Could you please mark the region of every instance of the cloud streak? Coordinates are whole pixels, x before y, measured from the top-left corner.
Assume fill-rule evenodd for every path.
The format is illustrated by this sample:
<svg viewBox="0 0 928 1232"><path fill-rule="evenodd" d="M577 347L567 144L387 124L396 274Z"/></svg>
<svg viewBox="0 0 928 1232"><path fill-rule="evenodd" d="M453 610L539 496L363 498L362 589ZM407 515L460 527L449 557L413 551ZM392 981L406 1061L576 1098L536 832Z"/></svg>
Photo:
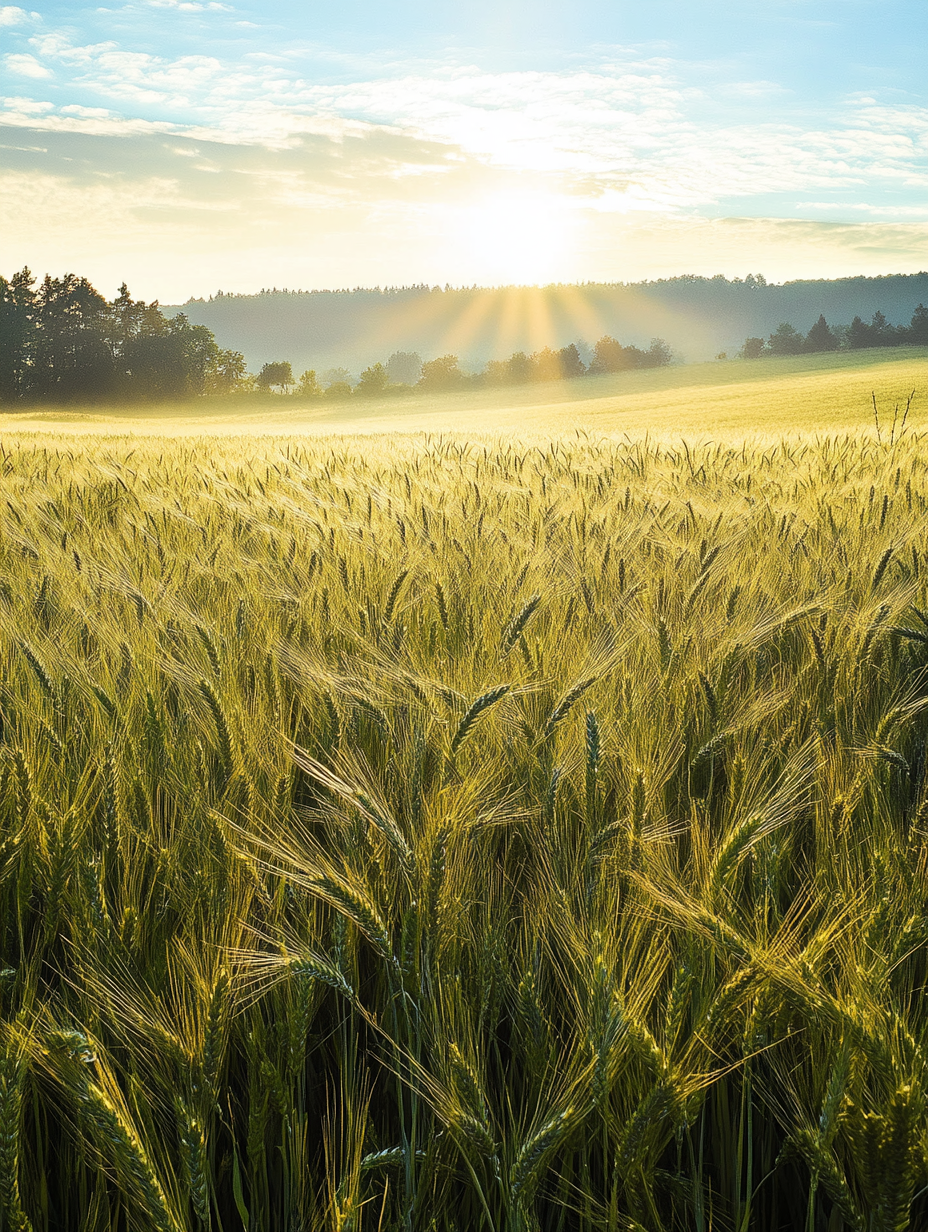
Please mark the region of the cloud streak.
<svg viewBox="0 0 928 1232"><path fill-rule="evenodd" d="M817 243L869 270L872 253L893 251L899 269L928 264L920 222L928 213L928 107L860 93L807 115L788 89L767 77L745 78L740 64L710 81L706 67L614 48L561 69L500 71L447 62L386 62L348 80L325 80L307 72L307 63L338 52L309 45L251 46L229 6L198 0L149 0L118 10L123 16L156 11L238 32L238 53L225 41L172 55L128 47L114 38L87 41L20 8L0 8L0 22L16 32L20 44L4 61L21 92L0 102L0 140L7 148L4 194L15 247L53 250L65 201L72 243L97 244L103 218L111 247L140 254L146 234L188 259L197 242L243 267L264 257L291 269L286 237L298 236L308 256L295 259L305 284L433 279L505 281L527 267L526 237L539 249L535 278L641 277L648 269L687 268L687 236L700 259L730 273L760 264L748 245L767 243L780 255L801 252L819 268L836 268L801 232L779 229L773 219L814 215ZM756 221L756 228L709 225L712 215ZM826 221L851 225L851 232L821 230ZM533 225L511 225L520 209ZM867 244L849 240L869 227Z"/></svg>
<svg viewBox="0 0 928 1232"><path fill-rule="evenodd" d="M48 36L35 40L45 57L11 56L24 76L52 75L51 63L76 69L112 107L81 116L59 107L42 124L86 132L140 132L140 123L219 141L282 148L310 133L387 128L439 146L462 151L491 168L546 177L554 190L586 198L609 210L697 209L730 199L828 189L874 196L887 189L923 194L928 190L928 109L851 103L833 128L814 128L783 121L708 126L687 115L693 101L664 66L639 66L570 72L490 74L471 69L444 75L420 75L339 85L315 85L282 77L279 65L259 65L234 71L215 57L187 56L168 62L104 44L74 48ZM193 121L140 121L124 113L154 107L197 113ZM17 123L15 108L0 116L5 123Z"/></svg>
<svg viewBox="0 0 928 1232"><path fill-rule="evenodd" d="M736 273L761 267L771 280L792 276L798 264L813 277L928 265L928 225L914 221L834 223L750 218L705 219L691 214L639 210L626 213L593 207L585 197L561 197L539 214L525 174L491 167L458 148L384 126L332 120L277 147L195 138L149 126L132 131L107 119L33 113L34 126L9 125L0 130L6 174L0 186L0 221L11 266L27 263L43 269L81 268L108 287L132 272L138 293L175 300L220 287L243 290L274 283L309 287L446 281L490 284L509 281L632 280L687 271ZM41 245L36 245L36 219L41 221Z"/></svg>

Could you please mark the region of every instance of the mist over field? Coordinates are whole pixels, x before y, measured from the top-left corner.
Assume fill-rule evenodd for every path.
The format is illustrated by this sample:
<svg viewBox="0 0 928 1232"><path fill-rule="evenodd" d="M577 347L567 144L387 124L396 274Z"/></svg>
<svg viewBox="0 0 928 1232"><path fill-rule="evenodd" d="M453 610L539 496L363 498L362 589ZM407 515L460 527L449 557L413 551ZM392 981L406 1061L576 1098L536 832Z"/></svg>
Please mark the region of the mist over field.
<svg viewBox="0 0 928 1232"><path fill-rule="evenodd" d="M412 287L300 292L271 289L252 295L217 295L165 308L166 314L182 311L196 324L209 326L220 345L243 352L252 369L282 357L291 360L295 370L344 366L356 372L396 351L416 351L426 358L451 352L476 371L488 360L582 340L591 346L605 333L641 348L657 335L665 340L678 358L689 362L712 358L721 351L734 355L748 336L767 337L785 320L805 333L823 313L831 325L848 325L856 315L868 320L879 310L893 323L908 321L918 304L928 302L928 271L916 274L797 280L774 286L751 274L742 280L688 276L631 284L599 283L487 288Z"/></svg>

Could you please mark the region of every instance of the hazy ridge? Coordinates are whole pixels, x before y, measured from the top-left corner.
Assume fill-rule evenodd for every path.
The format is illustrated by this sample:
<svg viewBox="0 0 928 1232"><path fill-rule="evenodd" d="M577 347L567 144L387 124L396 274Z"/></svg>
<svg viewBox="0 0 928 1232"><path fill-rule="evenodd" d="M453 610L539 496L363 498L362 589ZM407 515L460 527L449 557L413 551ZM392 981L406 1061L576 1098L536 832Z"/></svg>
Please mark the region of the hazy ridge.
<svg viewBox="0 0 928 1232"><path fill-rule="evenodd" d="M893 323L907 323L917 305L928 301L928 271L915 274L795 281L779 284L690 276L633 284L560 284L544 287L463 288L417 287L298 292L270 290L251 295L222 294L166 307L167 314L183 310L194 323L209 326L221 346L243 351L252 370L274 359L290 359L295 369L345 366L355 371L398 350L416 350L425 358L452 351L473 368L517 350L564 345L579 338L592 343L606 332L626 343L646 346L655 335L664 338L682 360L694 361L737 350L747 335L765 336L786 320L805 332L822 312L832 325L846 325L857 315L867 320L879 310Z"/></svg>

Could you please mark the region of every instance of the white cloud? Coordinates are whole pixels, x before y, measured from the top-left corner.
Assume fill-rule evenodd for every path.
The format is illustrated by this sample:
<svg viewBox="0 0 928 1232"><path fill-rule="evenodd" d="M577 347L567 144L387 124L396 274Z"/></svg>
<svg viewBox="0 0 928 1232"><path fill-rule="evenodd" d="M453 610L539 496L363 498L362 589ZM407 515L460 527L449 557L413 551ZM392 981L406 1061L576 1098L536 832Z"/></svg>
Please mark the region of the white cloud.
<svg viewBox="0 0 928 1232"><path fill-rule="evenodd" d="M25 24L30 19L30 15L20 8L13 6L0 6L0 27L7 27Z"/></svg>
<svg viewBox="0 0 928 1232"><path fill-rule="evenodd" d="M426 141L465 151L490 168L546 177L555 191L588 200L595 208L622 211L703 209L721 201L773 193L818 193L826 188L880 195L885 187L927 188L928 108L882 106L869 97L857 98L823 124L805 126L779 119L772 110L766 123L723 123L698 117L704 94L685 85L674 66L662 59L620 62L559 72L490 73L465 66L327 85L300 78L295 51L282 58L255 53L235 65L204 54L170 59L124 50L110 42L76 47L58 32L31 41L45 62L58 64L82 90L104 98L117 112L142 114L154 108L176 114L175 131L207 134L215 139L281 147L323 126L361 124L396 129ZM735 82L722 89L758 98L781 89L774 82ZM30 69L37 76L42 68L33 60ZM175 8L182 0L158 0Z"/></svg>
<svg viewBox="0 0 928 1232"><path fill-rule="evenodd" d="M836 202L802 201L796 203L796 209L830 213L843 212L872 215L877 217L923 219L928 218L928 204L921 206L909 206L875 205L857 202Z"/></svg>
<svg viewBox="0 0 928 1232"><path fill-rule="evenodd" d="M232 12L231 6L214 2L203 3L192 0L146 0L147 7L170 9L183 12Z"/></svg>
<svg viewBox="0 0 928 1232"><path fill-rule="evenodd" d="M3 109L0 113L0 119L4 115L19 118L8 122L24 124L31 127L35 122L35 117L55 110L55 105L47 101L42 101L21 97L5 97L0 100L0 105Z"/></svg>
<svg viewBox="0 0 928 1232"><path fill-rule="evenodd" d="M30 54L13 53L6 56L3 61L9 71L21 76L37 79L49 78L53 76L51 71Z"/></svg>
<svg viewBox="0 0 928 1232"><path fill-rule="evenodd" d="M61 106L60 111L61 116L74 116L86 120L108 120L112 118L112 113L106 109L102 108L92 108L74 104Z"/></svg>
<svg viewBox="0 0 928 1232"><path fill-rule="evenodd" d="M476 219L500 218L514 201L536 193L554 232L565 228L574 238L550 277L627 277L634 242L654 265L665 244L668 261L684 269L687 242L702 246L727 270L767 234L780 252L810 253L825 234L831 254L853 252L860 268L867 252L913 252L925 233L902 230L903 220L923 218L928 191L928 109L860 96L804 122L794 107L785 115L772 106L751 122L753 103L782 91L774 81L734 82L716 91L744 101L722 121L713 96L687 85L683 68L661 59L605 62L558 72L487 72L475 67L419 65L392 73L390 65L335 85L301 75L306 52L293 48L275 57L256 50L233 64L211 54L168 58L126 49L111 41L78 45L60 31L45 31L30 40L31 55L8 56L7 65L22 75L67 81L74 101L61 106L19 98L4 101L0 124L50 134L48 161L34 171L36 184L57 184L64 200L81 200L131 245L151 227L191 251L207 217L211 244L234 260L257 244L276 251L277 235L321 238L309 246L320 269L335 269L333 253L357 281L403 281L416 276L417 245L433 254L419 271L426 278L493 279L491 272L441 269L440 260L461 260ZM868 245L825 230L785 233L761 218L754 229L710 229L705 213L793 213L799 207L818 217L867 218ZM20 221L38 241L57 216L46 203ZM151 0L146 7L198 12L219 6L183 0ZM355 253L361 231L395 247L395 266L365 240ZM303 284L343 283L351 277L305 273Z"/></svg>

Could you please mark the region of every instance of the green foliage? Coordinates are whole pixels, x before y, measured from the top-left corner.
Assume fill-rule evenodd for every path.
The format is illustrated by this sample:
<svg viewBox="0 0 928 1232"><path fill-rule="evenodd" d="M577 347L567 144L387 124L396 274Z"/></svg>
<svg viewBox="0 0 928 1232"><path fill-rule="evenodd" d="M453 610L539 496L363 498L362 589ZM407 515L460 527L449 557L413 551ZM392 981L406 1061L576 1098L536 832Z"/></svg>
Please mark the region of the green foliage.
<svg viewBox="0 0 928 1232"><path fill-rule="evenodd" d="M297 384L297 395L303 398L313 398L321 396L323 392L322 388L318 380L316 371L311 369L302 373Z"/></svg>
<svg viewBox="0 0 928 1232"><path fill-rule="evenodd" d="M353 387L348 381L336 380L326 386L323 396L328 399L338 401L347 399L351 397L353 393Z"/></svg>
<svg viewBox="0 0 928 1232"><path fill-rule="evenodd" d="M610 373L634 369L660 367L669 364L672 357L669 349L664 341L658 338L653 339L649 351L644 351L634 346L620 344L617 340L607 335L603 337L596 343L590 369L591 374Z"/></svg>
<svg viewBox="0 0 928 1232"><path fill-rule="evenodd" d="M0 373L0 402L7 404L17 401L63 402L184 398L209 393L230 393L240 386L245 376L244 358L239 352L219 349L209 328L192 324L183 312L166 319L157 304L132 299L124 283L112 302L107 302L86 279L69 273L58 279L46 275L38 289L27 267L10 280L0 277L0 322L4 342Z"/></svg>
<svg viewBox="0 0 928 1232"><path fill-rule="evenodd" d="M767 349L770 354L779 356L800 354L803 350L804 344L803 336L790 323L781 323L776 330L770 336L767 341Z"/></svg>
<svg viewBox="0 0 928 1232"><path fill-rule="evenodd" d="M829 327L823 314L820 314L818 320L810 329L804 341L803 350L810 353L826 352L836 350L839 344L838 338Z"/></svg>
<svg viewBox="0 0 928 1232"><path fill-rule="evenodd" d="M256 379L256 383L259 389L270 390L276 387L283 393L287 393L295 383L291 363L287 361L273 361L264 364Z"/></svg>
<svg viewBox="0 0 928 1232"><path fill-rule="evenodd" d="M362 371L356 392L362 396L381 396L386 389L389 381L389 375L387 369L383 364L378 362Z"/></svg>
<svg viewBox="0 0 928 1232"><path fill-rule="evenodd" d="M766 342L760 337L748 337L739 352L743 359L756 359L763 355L780 356L832 352L842 347L849 350L910 345L923 345L928 342L928 310L919 303L913 315L909 326L889 324L884 314L879 311L874 314L870 324L864 323L860 316L855 316L848 327L833 332L822 313L805 337L790 323L782 322Z"/></svg>
<svg viewBox="0 0 928 1232"><path fill-rule="evenodd" d="M467 379L464 373L460 370L458 357L449 354L429 361L422 365L421 375L417 384L423 391L432 392L441 392L461 387L465 384Z"/></svg>
<svg viewBox="0 0 928 1232"><path fill-rule="evenodd" d="M420 355L415 352L398 352L391 353L386 365L387 372L390 383L410 386L415 385L421 376L422 368L422 361Z"/></svg>
<svg viewBox="0 0 928 1232"><path fill-rule="evenodd" d="M900 1232L925 1225L928 1022L928 591L922 530L928 508L928 439L911 431L747 447L556 439L530 446L492 438L127 440L6 436L0 545L0 1228L259 1231L305 1229L688 1232L692 1229Z"/></svg>
<svg viewBox="0 0 928 1232"><path fill-rule="evenodd" d="M766 343L764 339L759 337L749 337L745 341L740 351L740 357L747 359L755 359L760 357L766 351Z"/></svg>

